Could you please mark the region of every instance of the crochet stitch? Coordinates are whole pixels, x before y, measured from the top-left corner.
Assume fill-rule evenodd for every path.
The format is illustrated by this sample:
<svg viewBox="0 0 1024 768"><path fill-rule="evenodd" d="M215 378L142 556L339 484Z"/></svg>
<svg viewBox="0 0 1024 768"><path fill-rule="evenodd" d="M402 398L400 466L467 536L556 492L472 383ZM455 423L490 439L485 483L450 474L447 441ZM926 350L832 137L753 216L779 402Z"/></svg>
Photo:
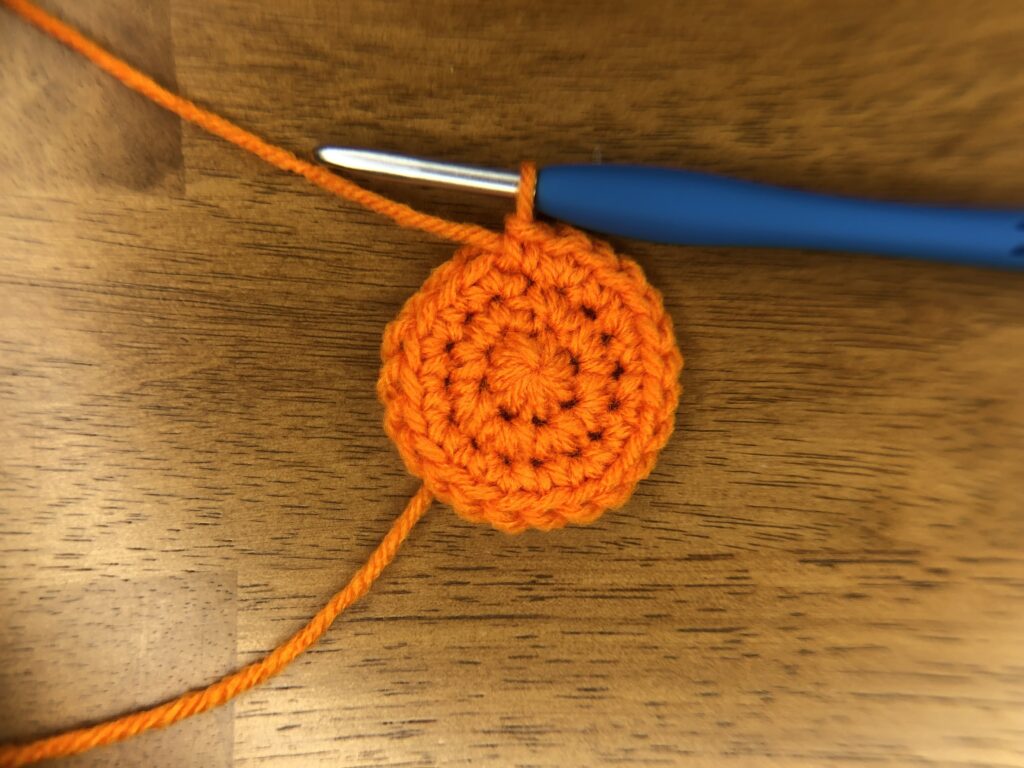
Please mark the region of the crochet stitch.
<svg viewBox="0 0 1024 768"><path fill-rule="evenodd" d="M114 743L215 708L277 674L324 635L336 618L369 590L436 496L470 521L484 521L508 533L588 522L628 500L637 482L647 476L673 428L682 360L659 295L646 281L638 264L615 254L609 245L571 228L540 223L532 217L537 170L530 164L523 165L516 206L502 233L425 214L363 188L266 141L165 88L26 0L0 0L5 6L160 106L278 167L397 222L463 244L452 259L438 267L385 331L378 394L385 407L385 426L409 470L424 482L363 567L306 625L267 656L211 684L141 711L24 743L0 745L0 766L18 766Z"/></svg>

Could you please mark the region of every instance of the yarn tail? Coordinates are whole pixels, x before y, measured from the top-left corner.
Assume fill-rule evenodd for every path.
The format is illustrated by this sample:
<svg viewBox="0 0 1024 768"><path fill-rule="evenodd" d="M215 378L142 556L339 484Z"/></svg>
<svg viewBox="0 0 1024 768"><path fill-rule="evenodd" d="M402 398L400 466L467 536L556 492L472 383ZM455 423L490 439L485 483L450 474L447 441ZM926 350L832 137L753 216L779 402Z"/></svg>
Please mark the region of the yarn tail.
<svg viewBox="0 0 1024 768"><path fill-rule="evenodd" d="M448 240L492 249L500 242L501 236L479 225L455 222L426 214L366 189L259 137L224 118L163 87L142 72L106 50L77 30L26 0L0 0L1 4L44 32L87 59L129 88L136 91L160 106L209 132L257 156L279 169L302 176L312 183L336 195L391 219L401 226L420 230Z"/></svg>
<svg viewBox="0 0 1024 768"><path fill-rule="evenodd" d="M365 594L395 556L400 546L429 507L433 499L426 487L421 487L366 562L351 579L306 625L264 658L240 669L201 689L191 691L157 706L105 721L91 726L68 731L27 743L0 745L0 768L14 768L42 760L73 755L101 746L125 740L148 730L165 727L191 716L216 708L280 672L296 658L319 640L342 612Z"/></svg>

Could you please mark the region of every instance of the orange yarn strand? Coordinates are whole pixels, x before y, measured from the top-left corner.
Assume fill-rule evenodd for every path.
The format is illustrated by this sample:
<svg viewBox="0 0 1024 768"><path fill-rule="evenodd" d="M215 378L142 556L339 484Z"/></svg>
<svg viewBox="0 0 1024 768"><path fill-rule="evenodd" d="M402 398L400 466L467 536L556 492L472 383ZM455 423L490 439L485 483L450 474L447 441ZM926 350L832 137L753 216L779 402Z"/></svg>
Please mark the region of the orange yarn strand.
<svg viewBox="0 0 1024 768"><path fill-rule="evenodd" d="M191 716L216 708L279 673L297 657L319 640L343 611L367 593L431 503L432 497L425 487L421 487L370 557L345 586L299 631L264 658L224 677L203 689L192 691L154 707L83 728L72 730L28 743L0 746L0 767L13 768L46 759L74 755L99 746L119 742L152 729L165 727Z"/></svg>
<svg viewBox="0 0 1024 768"><path fill-rule="evenodd" d="M338 196L392 219L401 226L420 230L453 241L485 247L495 247L501 236L478 225L454 222L426 214L366 189L259 137L224 118L168 90L126 62L110 53L73 28L26 0L0 0L9 9L71 49L79 53L125 85L178 116L231 143L254 154L279 169L302 176L312 183Z"/></svg>

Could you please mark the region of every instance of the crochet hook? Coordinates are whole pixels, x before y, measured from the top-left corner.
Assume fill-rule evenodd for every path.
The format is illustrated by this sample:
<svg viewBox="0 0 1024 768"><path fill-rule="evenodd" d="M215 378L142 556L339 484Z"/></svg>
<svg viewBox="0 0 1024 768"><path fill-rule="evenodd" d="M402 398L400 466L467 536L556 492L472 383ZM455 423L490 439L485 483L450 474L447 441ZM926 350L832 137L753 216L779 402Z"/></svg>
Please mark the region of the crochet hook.
<svg viewBox="0 0 1024 768"><path fill-rule="evenodd" d="M672 244L814 249L910 257L978 266L1024 269L1024 210L992 209L878 201L802 191L701 172L638 165L590 164L545 166L538 173L535 206L542 214L596 232ZM315 151L318 159L329 166L508 196L516 194L518 172L429 160L373 150L326 146Z"/></svg>

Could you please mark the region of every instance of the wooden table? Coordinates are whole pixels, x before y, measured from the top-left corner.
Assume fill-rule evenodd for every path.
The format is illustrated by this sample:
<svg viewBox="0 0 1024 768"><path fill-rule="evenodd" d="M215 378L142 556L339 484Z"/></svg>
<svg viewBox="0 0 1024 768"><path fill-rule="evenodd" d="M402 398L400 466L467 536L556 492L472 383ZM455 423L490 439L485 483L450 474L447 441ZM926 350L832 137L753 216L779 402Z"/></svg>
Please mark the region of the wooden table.
<svg viewBox="0 0 1024 768"><path fill-rule="evenodd" d="M671 247L618 240L664 293L687 359L679 430L629 505L589 527L509 538L435 507L378 585L288 672L221 711L66 763L73 766L770 765L1024 766L1024 275L907 261L801 252ZM416 487L384 434L374 391L382 327L452 247L353 208L165 114L4 12L0 24L0 737L27 738L151 704L257 658L301 625L362 561ZM1024 203L1024 8L1017 0L705 2L288 2L55 0L46 4L167 84L301 154L329 141L495 165L561 161L652 161L834 192L977 204ZM443 215L500 227L504 201L377 183L374 188Z"/></svg>

